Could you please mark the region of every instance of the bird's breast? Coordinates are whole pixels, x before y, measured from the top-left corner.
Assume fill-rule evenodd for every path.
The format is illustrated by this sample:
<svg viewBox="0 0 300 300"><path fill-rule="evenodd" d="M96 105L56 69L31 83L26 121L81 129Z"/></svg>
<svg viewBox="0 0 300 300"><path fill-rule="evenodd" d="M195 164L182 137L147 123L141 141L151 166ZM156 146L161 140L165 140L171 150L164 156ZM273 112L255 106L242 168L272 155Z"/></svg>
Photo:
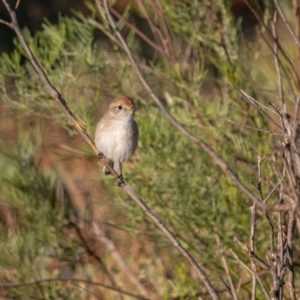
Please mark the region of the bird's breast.
<svg viewBox="0 0 300 300"><path fill-rule="evenodd" d="M128 160L132 156L136 149L137 145L138 135L138 131L137 126L134 120L131 122L118 122L120 121L111 122L110 126L103 126L101 123L97 126L95 139L95 143L100 152L101 152L109 159L120 162Z"/></svg>

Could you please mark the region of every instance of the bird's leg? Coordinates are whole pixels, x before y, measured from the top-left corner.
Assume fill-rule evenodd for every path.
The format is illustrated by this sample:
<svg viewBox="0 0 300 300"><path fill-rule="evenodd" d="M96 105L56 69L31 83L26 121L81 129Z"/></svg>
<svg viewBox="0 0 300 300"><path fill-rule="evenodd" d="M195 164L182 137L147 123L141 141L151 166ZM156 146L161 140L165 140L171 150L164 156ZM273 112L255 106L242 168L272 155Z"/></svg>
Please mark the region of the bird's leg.
<svg viewBox="0 0 300 300"><path fill-rule="evenodd" d="M122 173L122 166L120 162L114 162L113 167L117 174L121 174L120 175L116 177L116 184L117 186L121 186L122 183L124 183Z"/></svg>
<svg viewBox="0 0 300 300"><path fill-rule="evenodd" d="M120 185L124 183L123 179L123 175L121 174L117 177L116 178L116 185L118 186L122 186Z"/></svg>

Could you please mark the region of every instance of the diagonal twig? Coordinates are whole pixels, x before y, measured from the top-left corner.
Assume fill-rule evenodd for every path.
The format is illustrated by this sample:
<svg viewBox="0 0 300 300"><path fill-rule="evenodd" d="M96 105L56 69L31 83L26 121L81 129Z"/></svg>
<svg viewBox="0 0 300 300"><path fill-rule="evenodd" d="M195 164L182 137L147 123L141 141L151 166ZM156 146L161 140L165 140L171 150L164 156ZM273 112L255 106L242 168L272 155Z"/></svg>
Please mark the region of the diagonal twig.
<svg viewBox="0 0 300 300"><path fill-rule="evenodd" d="M2 0L3 3L10 15L12 21L11 23L11 27L15 32L28 56L31 63L49 91L51 95L61 107L77 130L98 156L100 154L94 143L86 132L84 127L78 122L73 114L68 107L65 100L51 83L43 70L35 58L24 37L19 27L15 12L11 8L6 0ZM123 190L123 191L133 199L137 203L147 216L151 218L167 237L189 262L210 292L212 299L218 300L219 298L214 288L194 258L190 254L180 243L172 233L154 213L143 201L129 185L123 182L119 185ZM115 171L107 162L104 158L100 158L100 161L108 168L115 178L119 177ZM109 15L111 18L107 2L105 2Z"/></svg>
<svg viewBox="0 0 300 300"><path fill-rule="evenodd" d="M50 282L73 282L84 283L86 284L100 286L107 289L132 297L136 299L145 300L149 300L149 298L148 298L125 291L99 282L96 282L88 280L76 278L46 278L48 279L43 279L25 282L15 283L0 283L0 288L3 289L8 289L15 288L43 283Z"/></svg>
<svg viewBox="0 0 300 300"><path fill-rule="evenodd" d="M290 296L292 300L296 300L295 283L295 266L293 262L293 250L294 252L293 246L294 242L293 239L293 235L295 228L295 216L294 212L290 211L289 214L289 219L287 231L287 241L288 261L288 282L289 286Z"/></svg>
<svg viewBox="0 0 300 300"><path fill-rule="evenodd" d="M273 40L274 38L271 30L267 25L264 20L262 16L257 12L253 6L252 2L249 0L244 0L244 1L247 5L255 17L262 26L269 37ZM287 54L283 49L280 43L278 43L278 49L286 61L297 85L298 87L300 84L300 80L297 73L295 72L294 65L290 58L289 58ZM273 52L273 50L272 45L271 47L269 43L266 44L268 45L270 50Z"/></svg>
<svg viewBox="0 0 300 300"><path fill-rule="evenodd" d="M266 299L271 300L271 299L258 273L256 271L256 273L249 268L238 256L231 248L230 251L235 259L250 273L256 276L257 280L259 283L264 294L266 298Z"/></svg>
<svg viewBox="0 0 300 300"><path fill-rule="evenodd" d="M214 162L223 170L225 174L229 176L232 181L244 195L246 195L251 201L256 202L261 202L240 180L238 177L224 160L205 142L203 140L192 134L173 117L168 111L162 102L153 90L143 75L141 70L137 62L128 46L126 42L120 33L107 7L106 12L109 22L121 44L129 59L137 75L145 89L165 116L170 123L182 134L201 148L210 155ZM101 6L100 0L95 1ZM104 1L104 4L107 5L107 1Z"/></svg>
<svg viewBox="0 0 300 300"><path fill-rule="evenodd" d="M286 27L290 33L298 47L300 48L300 42L298 38L288 22L284 13L278 1L279 0L274 0L274 3L278 12L284 23Z"/></svg>
<svg viewBox="0 0 300 300"><path fill-rule="evenodd" d="M153 219L154 219L156 223L164 232L173 243L173 244L187 259L190 263L196 273L203 283L213 299L220 299L215 289L200 266L198 264L196 261L189 253L179 242L175 237L153 213L147 206L143 203L142 207L144 207L144 211ZM110 13L108 2L107 0L104 0L104 6L105 12L110 23L119 40L123 46L126 45L130 55L132 62L136 62L130 51L125 41L119 32L117 27ZM167 111L159 100L158 102L163 109L167 112ZM141 74L140 68L135 64L139 74ZM101 7L101 4L99 0L96 0L97 5ZM145 83L146 83L147 87L151 88L143 77L142 78ZM173 118L169 115L172 120Z"/></svg>
<svg viewBox="0 0 300 300"><path fill-rule="evenodd" d="M256 103L253 98L244 91L237 88L231 83L229 83L246 101L250 104L255 107L257 111L258 111L271 122L278 128L282 131L284 132L284 129L268 114L261 108L259 104Z"/></svg>
<svg viewBox="0 0 300 300"><path fill-rule="evenodd" d="M220 253L221 257L221 261L225 270L229 283L229 288L220 274L220 276L219 276L224 285L226 289L230 294L233 300L238 300L237 294L233 282L232 277L230 273L226 259L221 248L221 241L219 235L217 235L215 236L217 244L217 245L219 249L218 249Z"/></svg>
<svg viewBox="0 0 300 300"><path fill-rule="evenodd" d="M112 7L110 7L110 10L114 16L115 16L120 20L129 28L142 39L150 46L154 49L170 59L171 60L172 60L172 56L171 58L170 55L156 43L154 42L148 37L140 30L135 26L132 24L125 18L116 10Z"/></svg>
<svg viewBox="0 0 300 300"><path fill-rule="evenodd" d="M254 246L256 227L256 206L254 202L253 204L250 208L251 217L251 221L250 240L250 250L253 254L255 251L255 246ZM256 286L257 280L256 282L256 277L253 273L252 275L252 292L251 299L254 300L256 299ZM254 273L258 272L257 271L256 265L253 259L251 259L251 266ZM261 182L261 178L259 178L259 189L261 194L261 188L260 184Z"/></svg>
<svg viewBox="0 0 300 300"><path fill-rule="evenodd" d="M256 203L258 207L264 210L277 211L286 211L291 209L291 204L285 205L284 204L278 205L267 205L261 201L242 183L237 175L233 171L230 167L216 152L213 148L204 141L191 133L174 118L168 111L162 102L153 90L148 82L144 76L137 62L125 40L122 36L117 27L110 13L108 5L106 0L103 2L106 7L105 12L107 16L109 22L123 49L126 53L141 83L164 115L171 124L184 136L204 150L212 159L223 171L231 180L236 187L247 197L252 201ZM100 0L96 0L97 6L101 6ZM292 203L292 209L296 209L296 205ZM281 130L283 129L274 121Z"/></svg>
<svg viewBox="0 0 300 300"><path fill-rule="evenodd" d="M269 134L283 136L283 134L274 132L261 128L253 127L254 126L245 125L236 121L220 116L218 116L222 119L226 121L235 125L241 126L245 128L253 130L258 131L264 132Z"/></svg>

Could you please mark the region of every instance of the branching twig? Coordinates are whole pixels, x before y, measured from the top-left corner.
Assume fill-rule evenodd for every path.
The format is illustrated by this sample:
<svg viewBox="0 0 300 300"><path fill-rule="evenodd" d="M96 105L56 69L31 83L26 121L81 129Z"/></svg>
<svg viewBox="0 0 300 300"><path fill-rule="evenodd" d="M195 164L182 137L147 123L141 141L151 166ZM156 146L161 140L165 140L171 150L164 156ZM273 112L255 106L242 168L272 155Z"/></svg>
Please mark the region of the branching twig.
<svg viewBox="0 0 300 300"><path fill-rule="evenodd" d="M152 219L155 217L155 221L158 226L162 229L163 227L164 232L169 238L173 243L174 246L178 248L181 253L185 256L193 267L197 274L204 284L206 288L210 293L211 297L214 299L219 299L219 297L211 283L202 269L198 264L194 258L183 248L177 240L172 234L154 214L150 211L148 207L143 203L144 209L145 212L150 215ZM166 112L169 117L169 119L174 121L178 124L173 118L166 110L161 102L152 91L146 80L143 76L133 56L124 39L120 33L110 13L108 2L107 0L104 0L104 8L109 22L121 43L129 57L143 84L147 91L150 91L157 101L161 109ZM96 0L97 5L101 6L100 0Z"/></svg>
<svg viewBox="0 0 300 300"><path fill-rule="evenodd" d="M117 263L121 271L123 271L127 279L135 285L141 295L147 297L150 295L146 289L137 278L130 269L111 240L107 238L103 232L94 221L89 228L89 232L85 232L86 230L84 227L84 225L78 222L72 222L72 225L75 227L78 234L89 254L95 257L97 261L99 261L101 265L103 265L101 257L94 252L93 248L90 244L85 236L86 234L90 234L94 238L95 238L105 245L106 248ZM105 272L109 277L114 287L116 284L114 279L108 271L107 271L105 266L103 266Z"/></svg>
<svg viewBox="0 0 300 300"><path fill-rule="evenodd" d="M11 8L6 0L2 0L2 1L10 15L12 21L11 23L11 27L16 33L32 64L47 88L51 95L61 107L77 130L90 146L97 156L99 152L95 145L89 136L85 131L84 127L78 122L73 114L68 107L65 100L51 83L43 70L35 58L24 37L18 25L15 13ZM123 182L120 186L123 190L128 195L138 204L148 217L150 217L174 245L187 259L210 292L213 299L219 299L219 298L214 288L196 261L180 243L170 231L154 213L139 197L129 185ZM101 161L117 179L118 175L112 167L107 162L104 158L100 158ZM106 9L113 23L113 21L109 11L107 2L105 0Z"/></svg>
<svg viewBox="0 0 300 300"><path fill-rule="evenodd" d="M95 222L94 224L93 222L92 227L94 236L98 239L105 245L108 250L110 254L115 260L120 268L124 273L129 280L130 281L136 286L141 294L146 296L147 297L149 296L149 292L146 289L142 284L139 279L135 276L122 257L114 244L108 237L106 237L104 233Z"/></svg>
<svg viewBox="0 0 300 300"><path fill-rule="evenodd" d="M289 214L289 219L287 231L287 244L288 258L287 262L288 266L288 279L290 294L290 296L292 300L296 300L295 285L294 279L295 275L294 271L293 254L293 237L295 226L295 216L294 212L290 211Z"/></svg>
<svg viewBox="0 0 300 300"><path fill-rule="evenodd" d="M37 61L27 43L21 31L17 21L16 15L6 0L2 0L2 1L8 12L11 18L11 23L3 21L4 23L14 30L25 51L28 56L29 60L45 85L51 95L59 105L65 113L76 129L90 146L96 155L100 154L97 148L94 143L86 132L84 126L80 124L71 111L67 105L66 101L58 91L52 84L49 80L47 76ZM114 170L107 162L103 156L100 160L110 171L116 178L119 176Z"/></svg>
<svg viewBox="0 0 300 300"><path fill-rule="evenodd" d="M267 221L269 229L270 244L270 248L272 256L274 256L274 227L272 223L268 213L266 212L265 214Z"/></svg>
<svg viewBox="0 0 300 300"><path fill-rule="evenodd" d="M262 268L269 271L270 270L270 266L261 259L253 252L249 249L247 245L243 243L235 236L234 237L234 241L238 243L242 250L243 250L248 254L250 258L257 262ZM255 273L257 272L252 271Z"/></svg>
<svg viewBox="0 0 300 300"><path fill-rule="evenodd" d="M233 299L237 299L235 298L234 298L232 294L230 289L221 275L219 277L225 288L229 294Z"/></svg>
<svg viewBox="0 0 300 300"><path fill-rule="evenodd" d="M263 17L256 11L252 4L250 0L244 0L247 5L251 11L258 21L262 26L270 38L273 40L273 37L271 29L270 29L264 21ZM283 56L287 63L297 85L298 86L300 85L300 81L298 75L295 71L293 62L290 59L280 44L279 42L278 45L278 49L279 51ZM269 43L267 41L267 44L272 52L273 52L273 50Z"/></svg>
<svg viewBox="0 0 300 300"><path fill-rule="evenodd" d="M255 203L250 207L251 221L250 240L250 250L253 254L255 252L254 241L255 237L256 225L256 207ZM250 299L255 300L256 298L256 276L252 274L252 298ZM257 271L257 269L254 261L252 260L251 259L251 264L253 272L256 273ZM260 181L259 182L260 184Z"/></svg>
<svg viewBox="0 0 300 300"><path fill-rule="evenodd" d="M166 52L158 45L154 42L148 37L140 30L135 26L132 24L125 18L116 10L112 7L110 7L110 10L114 16L115 16L120 20L129 28L142 39L150 46L154 49L170 59L172 62L172 57Z"/></svg>
<svg viewBox="0 0 300 300"><path fill-rule="evenodd" d="M266 298L266 299L271 300L271 299L261 279L258 273L256 271L256 273L251 270L238 256L231 248L230 250L235 259L250 273L256 276L257 281L258 281L263 292Z"/></svg>
<svg viewBox="0 0 300 300"><path fill-rule="evenodd" d="M288 135L285 139L285 144L291 144L291 147L285 147L285 160L284 164L283 177L287 174L293 197L295 202L299 203L299 194L298 189L296 190L295 174L292 169L299 169L299 156L297 152L297 147L295 144L297 133L299 102L298 97L295 102L296 109L295 110L295 114L293 120L293 128L292 130L286 116L286 109L282 87L282 83L278 53L278 40L276 30L276 13L272 24L272 31L274 42L274 56L277 73L279 98L281 102L281 109L283 112L282 119L282 123ZM278 242L279 264L280 262L279 270L286 270L285 264L288 264L289 276L289 287L291 299L296 299L294 283L294 274L292 254L293 254L293 235L295 220L294 211L289 211L289 221L286 247L284 247L282 228L281 214L278 212ZM274 0L275 5L286 27L291 34L297 46L297 60L296 67L299 75L299 49L300 45L299 38L294 32L288 22L283 12L278 0ZM296 0L294 3L296 27L297 34L299 35L299 4ZM273 284L274 288L280 290L279 298L282 298L282 289L280 285L278 287L278 279L273 277ZM281 201L284 181L282 179L282 182L280 190L279 201ZM280 278L282 282L285 273L280 272ZM290 152L294 151L294 155ZM284 258L288 255L288 259Z"/></svg>
<svg viewBox="0 0 300 300"><path fill-rule="evenodd" d="M274 135L283 136L283 134L282 133L278 133L274 132L261 128L253 127L254 126L245 125L230 119L220 116L218 116L222 119L228 122L236 125L241 126L245 128L257 131L259 131L270 134Z"/></svg>
<svg viewBox="0 0 300 300"><path fill-rule="evenodd" d="M262 109L259 104L256 103L253 98L244 91L237 88L230 83L231 86L241 95L242 95L245 100L254 107L266 118L271 122L278 128L283 132L284 132L284 129L269 115L263 110Z"/></svg>
<svg viewBox="0 0 300 300"><path fill-rule="evenodd" d="M300 42L298 38L293 30L289 24L283 11L278 1L279 0L274 0L274 5L275 3L276 8L280 15L286 27L290 33L298 47L300 48Z"/></svg>
<svg viewBox="0 0 300 300"><path fill-rule="evenodd" d="M95 260L99 263L100 267L105 275L108 277L111 282L112 286L116 289L120 289L119 288L114 278L110 272L108 270L101 257L95 253L94 252L92 248L82 233L81 229L75 223L71 225L73 225L75 226L77 233L85 248L88 254L95 258ZM120 293L119 294L119 299L122 299L122 297Z"/></svg>
<svg viewBox="0 0 300 300"><path fill-rule="evenodd" d="M96 282L88 280L75 278L46 278L48 279L43 279L26 282L20 283L0 283L0 288L3 289L19 288L20 287L39 284L41 283L52 282L76 282L88 284L93 285L100 286L107 289L132 297L136 299L145 300L149 300L149 298L146 298L142 296L133 294L117 288L103 284L103 283Z"/></svg>
<svg viewBox="0 0 300 300"><path fill-rule="evenodd" d="M110 24L114 31L129 59L137 75L145 89L168 120L174 127L186 137L190 140L195 143L211 156L213 160L224 172L232 181L242 193L252 201L256 203L259 208L266 210L270 210L277 209L281 210L285 207L274 207L266 205L259 200L240 180L238 177L224 160L205 142L201 139L192 134L173 117L169 112L148 83L148 82L143 75L139 67L126 42L120 33L111 15L108 7L105 10ZM107 2L108 1L104 1L104 4L108 6ZM97 0L98 5L101 5L100 1ZM276 123L280 129L282 128Z"/></svg>
<svg viewBox="0 0 300 300"><path fill-rule="evenodd" d="M286 114L286 108L283 90L282 79L280 68L279 58L278 53L278 38L276 28L277 18L277 14L275 11L274 16L274 17L271 23L272 28L272 32L274 41L274 57L276 70L277 74L277 78L278 82L277 81L278 86L279 102L281 109L281 116L285 116Z"/></svg>
<svg viewBox="0 0 300 300"><path fill-rule="evenodd" d="M216 236L216 240L219 250L221 256L221 260L227 276L229 282L230 288L230 290L227 286L222 277L221 280L222 280L224 285L225 285L226 289L228 288L229 290L229 292L234 300L238 300L238 299L235 288L233 282L228 266L227 262L221 248L221 241L219 236L217 234Z"/></svg>

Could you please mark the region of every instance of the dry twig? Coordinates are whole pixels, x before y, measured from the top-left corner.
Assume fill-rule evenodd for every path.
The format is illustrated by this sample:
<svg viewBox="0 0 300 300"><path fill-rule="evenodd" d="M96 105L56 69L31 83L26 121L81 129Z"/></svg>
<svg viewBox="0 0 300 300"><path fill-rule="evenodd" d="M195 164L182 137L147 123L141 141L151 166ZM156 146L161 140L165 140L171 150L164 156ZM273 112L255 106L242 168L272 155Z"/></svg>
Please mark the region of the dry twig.
<svg viewBox="0 0 300 300"><path fill-rule="evenodd" d="M226 259L222 251L221 247L221 245L222 247L220 238L217 234L216 236L216 239L219 250L221 257L221 261L225 270L230 287L227 286L227 285L221 276L220 277L226 289L234 300L238 300L238 299L231 275L230 273Z"/></svg>
<svg viewBox="0 0 300 300"><path fill-rule="evenodd" d="M222 119L226 121L235 125L241 126L245 128L257 131L259 131L270 134L274 135L283 136L283 134L274 132L261 128L253 127L254 126L245 125L241 123L235 121L221 116L218 116Z"/></svg>
<svg viewBox="0 0 300 300"><path fill-rule="evenodd" d="M99 286L122 294L125 295L141 300L148 300L150 299L139 295L136 295L114 287L106 285L102 283L83 279L75 278L46 278L48 279L43 279L26 282L20 283L0 283L0 288L2 289L6 289L17 288L26 286L39 284L49 282L73 282L84 283L86 284Z"/></svg>
<svg viewBox="0 0 300 300"><path fill-rule="evenodd" d="M278 1L279 0L274 0L274 3L278 12L279 12L280 16L282 19L286 27L290 33L298 47L300 48L300 42L298 38L293 30L289 24L285 15Z"/></svg>
<svg viewBox="0 0 300 300"><path fill-rule="evenodd" d="M110 13L107 2L108 1L104 1L104 5L107 5L107 7L105 10L110 24L114 32L122 46L128 57L137 75L145 89L165 116L170 123L182 134L201 148L207 153L211 156L212 160L217 164L232 181L243 194L252 201L256 203L258 207L264 210L279 210L281 211L290 208L290 205L286 206L276 207L267 205L259 200L240 180L238 177L224 160L204 141L196 136L192 134L173 117L168 111L164 105L156 94L151 87L148 82L143 75L138 64L126 42L119 31ZM97 4L101 6L100 0L96 0ZM273 120L281 130L282 130L280 126Z"/></svg>
<svg viewBox="0 0 300 300"><path fill-rule="evenodd" d="M258 281L263 292L266 298L266 299L271 300L271 299L258 273L256 271L256 273L251 270L238 256L231 248L230 250L235 259L250 273L255 276L256 276L257 281Z"/></svg>
<svg viewBox="0 0 300 300"><path fill-rule="evenodd" d="M47 88L49 92L66 114L77 130L98 156L100 154L94 143L86 132L84 127L78 122L73 114L68 107L66 101L51 83L43 70L35 58L24 37L19 27L15 13L6 0L1 0L9 13L11 19L11 23L7 23L16 33L31 63L37 72ZM154 213L142 200L128 184L122 182L120 186L126 194L138 204L147 216L151 218L173 244L187 259L203 282L206 287L210 292L212 299L220 299L214 288L196 261L163 223ZM100 160L110 171L117 180L118 175L112 167L108 164L103 156ZM115 27L115 24L110 14L107 1L104 1L106 10ZM99 1L96 2L100 5Z"/></svg>

